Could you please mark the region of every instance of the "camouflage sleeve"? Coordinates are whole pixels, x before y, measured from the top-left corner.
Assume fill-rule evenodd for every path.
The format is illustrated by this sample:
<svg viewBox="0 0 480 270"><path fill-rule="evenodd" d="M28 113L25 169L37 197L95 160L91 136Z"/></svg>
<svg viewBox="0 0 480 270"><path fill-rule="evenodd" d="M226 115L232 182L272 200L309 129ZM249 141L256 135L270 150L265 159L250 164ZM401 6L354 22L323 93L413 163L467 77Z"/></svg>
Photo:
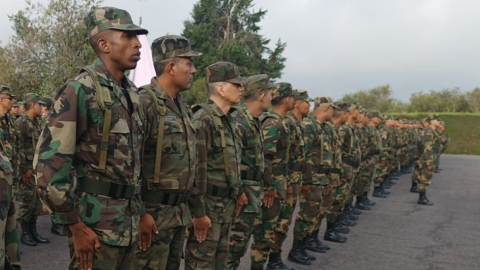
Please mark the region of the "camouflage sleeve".
<svg viewBox="0 0 480 270"><path fill-rule="evenodd" d="M425 132L423 138L423 143L422 141L423 147L423 154L422 156L424 161L426 161L427 165L433 165L434 163L434 157L435 151L434 146L435 134L434 136L433 131L431 132Z"/></svg>
<svg viewBox="0 0 480 270"><path fill-rule="evenodd" d="M60 224L72 224L81 220L75 206L73 188L73 180L70 176L70 172L77 142L83 133L87 131L87 124L88 98L85 92L84 85L76 81L69 81L59 92L48 123L42 133L36 154L34 160L34 165L36 169L37 182L40 197L46 205L53 213L53 220Z"/></svg>
<svg viewBox="0 0 480 270"><path fill-rule="evenodd" d="M315 124L309 119L304 120L304 131L303 135L305 143L304 149L305 155L305 165L303 171L303 183L306 184L311 184L312 182L312 169L313 165L312 156L313 143L315 139L315 133L312 125Z"/></svg>
<svg viewBox="0 0 480 270"><path fill-rule="evenodd" d="M17 162L19 170L20 176L21 176L27 172L29 168L26 157L24 147L25 142L24 140L25 136L22 135L28 133L28 127L24 122L20 121L23 118L19 118L15 123L15 131L17 132L18 140L18 146L19 144L18 151L19 149L18 156L18 162Z"/></svg>
<svg viewBox="0 0 480 270"><path fill-rule="evenodd" d="M192 196L193 204L193 216L197 218L206 216L205 196L206 194L208 177L207 172L208 153L211 149L212 142L211 141L211 131L213 124L213 119L205 113L198 118L194 116L193 123L196 131L195 135L196 147L196 157L197 161L193 197Z"/></svg>
<svg viewBox="0 0 480 270"><path fill-rule="evenodd" d="M264 149L265 165L264 182L266 190L273 191L283 189L277 185L281 184L282 180L276 180L277 176L272 174L273 166L279 162L276 159L278 139L279 140L282 134L280 126L282 126L281 121L271 119L267 119L262 125L262 132L264 139Z"/></svg>
<svg viewBox="0 0 480 270"><path fill-rule="evenodd" d="M388 147L389 145L388 140L389 142L389 135L387 130L383 129L380 132L381 144L380 155L380 159L381 161L390 159Z"/></svg>

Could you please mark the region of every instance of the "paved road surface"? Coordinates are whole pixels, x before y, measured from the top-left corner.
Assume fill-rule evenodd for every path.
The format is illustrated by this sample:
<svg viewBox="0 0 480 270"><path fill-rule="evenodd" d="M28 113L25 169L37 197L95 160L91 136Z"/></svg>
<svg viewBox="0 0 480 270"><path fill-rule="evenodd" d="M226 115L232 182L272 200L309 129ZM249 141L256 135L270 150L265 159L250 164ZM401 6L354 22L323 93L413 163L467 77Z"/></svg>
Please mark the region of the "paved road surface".
<svg viewBox="0 0 480 270"><path fill-rule="evenodd" d="M463 270L480 269L480 156L464 156L444 155L441 162L442 172L434 175L433 184L428 192L428 198L436 204L432 207L416 205L417 195L409 192L410 182L410 175L405 175L391 188L392 194L386 199L374 198L377 203L371 211L366 211L360 216L357 226L353 227L346 244L337 244L326 242L333 248L329 253L317 255L317 259L312 266L308 267L287 263L299 270L305 269L378 270L384 269L441 270L459 269ZM66 269L68 264L68 252L65 239L49 234L50 222L47 216L42 216L39 221L39 231L50 238L52 244L29 247L22 246L23 250L24 269ZM291 246L291 236L285 246L284 261ZM245 258L240 269L249 269L249 258Z"/></svg>

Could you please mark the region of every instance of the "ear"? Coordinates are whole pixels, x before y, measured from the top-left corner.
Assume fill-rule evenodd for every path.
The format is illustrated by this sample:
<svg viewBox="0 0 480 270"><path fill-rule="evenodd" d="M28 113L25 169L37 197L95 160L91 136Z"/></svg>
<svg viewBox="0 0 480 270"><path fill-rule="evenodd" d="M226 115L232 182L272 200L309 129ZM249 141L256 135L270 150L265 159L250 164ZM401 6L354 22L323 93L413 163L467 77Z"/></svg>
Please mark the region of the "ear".
<svg viewBox="0 0 480 270"><path fill-rule="evenodd" d="M110 53L111 47L110 49L110 44L108 40L103 38L101 38L97 41L98 49L104 53Z"/></svg>
<svg viewBox="0 0 480 270"><path fill-rule="evenodd" d="M225 97L226 95L224 85L222 83L218 83L216 87L217 87L217 92L220 96Z"/></svg>
<svg viewBox="0 0 480 270"><path fill-rule="evenodd" d="M165 70L168 71L169 74L173 76L174 75L175 67L175 63L172 61L166 66Z"/></svg>

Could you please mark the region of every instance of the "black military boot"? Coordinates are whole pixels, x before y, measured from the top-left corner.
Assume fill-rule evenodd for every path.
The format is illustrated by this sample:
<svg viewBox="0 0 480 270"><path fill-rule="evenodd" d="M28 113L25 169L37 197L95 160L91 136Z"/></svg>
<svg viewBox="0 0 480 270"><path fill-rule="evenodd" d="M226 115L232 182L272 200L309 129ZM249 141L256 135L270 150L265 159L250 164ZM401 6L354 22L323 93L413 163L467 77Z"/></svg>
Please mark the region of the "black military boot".
<svg viewBox="0 0 480 270"><path fill-rule="evenodd" d="M319 246L327 251L332 249L327 245L326 245L320 241L319 236L319 230L315 230L312 235L313 235L313 237L318 246Z"/></svg>
<svg viewBox="0 0 480 270"><path fill-rule="evenodd" d="M324 235L324 240L327 241L335 242L340 243L345 243L347 239L347 238L343 236L338 234L334 229L335 229L335 223L329 222L327 224L327 230Z"/></svg>
<svg viewBox="0 0 480 270"><path fill-rule="evenodd" d="M381 187L376 187L375 186L374 191L372 195L374 197L383 198L387 198L387 196L382 192L381 191Z"/></svg>
<svg viewBox="0 0 480 270"><path fill-rule="evenodd" d="M381 192L386 195L389 195L390 193L391 192L387 191L383 188L383 183L382 186L380 188Z"/></svg>
<svg viewBox="0 0 480 270"><path fill-rule="evenodd" d="M320 253L325 253L326 251L320 244L319 246L318 234L317 232L317 238L314 235L314 234L309 235L304 241L304 243L305 249L313 252ZM318 240L318 242L317 241L315 240Z"/></svg>
<svg viewBox="0 0 480 270"><path fill-rule="evenodd" d="M290 268L284 264L281 258L281 253L279 252L272 252L271 254L270 252L269 258L266 269L269 270L295 270L294 268Z"/></svg>
<svg viewBox="0 0 480 270"><path fill-rule="evenodd" d="M440 167L435 167L434 172L435 173L440 173L442 169L438 168Z"/></svg>
<svg viewBox="0 0 480 270"><path fill-rule="evenodd" d="M61 236L65 236L64 232L63 234L62 231L62 226L58 224L57 224L52 221L51 232L53 234L55 234Z"/></svg>
<svg viewBox="0 0 480 270"><path fill-rule="evenodd" d="M374 206L376 203L374 201L370 201L370 199L368 197L368 192L364 192L363 197L363 204L370 206Z"/></svg>
<svg viewBox="0 0 480 270"><path fill-rule="evenodd" d="M338 217L338 222L342 225L351 227L356 225L356 222L348 219L349 218L346 218L344 214L343 214Z"/></svg>
<svg viewBox="0 0 480 270"><path fill-rule="evenodd" d="M415 193L419 193L418 186L418 184L416 182L412 181L412 185L410 189L410 192Z"/></svg>
<svg viewBox="0 0 480 270"><path fill-rule="evenodd" d="M348 205L348 212L353 215L360 215L362 212L351 205Z"/></svg>
<svg viewBox="0 0 480 270"><path fill-rule="evenodd" d="M432 206L433 204L433 202L429 201L427 197L426 196L426 191L420 191L419 194L419 198L417 202L419 204L423 205Z"/></svg>
<svg viewBox="0 0 480 270"><path fill-rule="evenodd" d="M31 235L30 224L26 222L21 222L21 228L22 232L21 237L20 239L22 243L28 246L36 246L37 244Z"/></svg>
<svg viewBox="0 0 480 270"><path fill-rule="evenodd" d="M311 265L311 260L310 260L304 255L305 247L304 242L301 240L294 239L293 243L292 248L288 255L288 260L299 264L306 265Z"/></svg>
<svg viewBox="0 0 480 270"><path fill-rule="evenodd" d="M335 227L334 228L335 232L343 234L347 234L351 231L350 230L349 228L338 223L337 223Z"/></svg>
<svg viewBox="0 0 480 270"><path fill-rule="evenodd" d="M357 200L355 206L356 209L365 210L371 210L371 207L365 204L364 201L363 196L357 196Z"/></svg>
<svg viewBox="0 0 480 270"><path fill-rule="evenodd" d="M49 239L42 237L37 231L36 225L36 221L32 221L31 223L30 221L30 229L31 235L34 241L38 243L45 244L50 243Z"/></svg>

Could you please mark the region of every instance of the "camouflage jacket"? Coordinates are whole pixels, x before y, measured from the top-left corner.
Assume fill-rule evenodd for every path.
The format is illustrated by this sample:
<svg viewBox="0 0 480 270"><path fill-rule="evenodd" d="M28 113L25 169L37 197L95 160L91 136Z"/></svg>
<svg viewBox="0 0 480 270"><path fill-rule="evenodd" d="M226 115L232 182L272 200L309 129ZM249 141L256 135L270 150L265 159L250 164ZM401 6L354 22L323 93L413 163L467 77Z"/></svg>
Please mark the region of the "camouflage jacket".
<svg viewBox="0 0 480 270"><path fill-rule="evenodd" d="M306 163L305 168L305 178L304 183L307 183L317 185L326 185L328 182L327 174L329 173L326 169L332 168L333 158L332 147L327 137L324 133L322 126L324 124L319 122L314 115L311 114L304 118L303 122L305 129L304 138L305 136L305 159Z"/></svg>
<svg viewBox="0 0 480 270"><path fill-rule="evenodd" d="M232 117L236 125L236 131L242 143L241 168L241 177L243 188L242 187L248 198L248 204L243 207L242 212L257 213L261 210L261 201L264 187L263 182L263 178L265 163L263 153L263 136L259 124L259 120L253 117L242 102L239 106L235 106L231 114Z"/></svg>
<svg viewBox="0 0 480 270"><path fill-rule="evenodd" d="M139 92L140 100L146 112L145 139L142 160L142 194L148 191L151 195L155 192L161 192L165 194L164 196L176 196L171 193L189 193L193 185L195 174L195 160L196 150L194 129L193 124L190 118L190 112L179 94L175 100L167 95L165 91L155 78L152 78L150 85L142 86ZM182 203L179 205L163 205L159 203L151 202L144 200L144 204L146 209L154 218L159 225L158 230L164 230L179 226L187 226L191 224L191 215L187 203ZM160 116L154 105L154 100L144 88L149 88L155 94L157 99L161 99L164 105L165 111L163 130L163 137L160 173L160 180L158 184L154 185L154 176L155 162L157 155L157 142ZM150 183L150 189L148 183Z"/></svg>
<svg viewBox="0 0 480 270"><path fill-rule="evenodd" d="M264 145L265 169L264 182L266 190L273 191L277 190L278 198L281 199L286 199L287 177L287 166L289 162L290 136L290 132L284 123L280 115L272 111L271 111L264 115L261 121L261 127L264 138Z"/></svg>
<svg viewBox="0 0 480 270"><path fill-rule="evenodd" d="M383 161L385 160L389 162L393 159L392 144L390 128L389 128L384 124L379 124L381 125L377 126L377 130L379 131L381 139L381 149L380 151L381 153L379 157L379 161Z"/></svg>
<svg viewBox="0 0 480 270"><path fill-rule="evenodd" d="M342 160L343 164L356 168L360 167L361 156L359 143L357 138L358 138L351 124L346 123L338 127L338 135L340 140L342 153Z"/></svg>
<svg viewBox="0 0 480 270"><path fill-rule="evenodd" d="M31 120L26 114L22 114L15 122L15 129L17 133L19 140L19 172L22 176L24 174L29 170L33 171L33 162L35 151L36 145L38 141L40 133L40 125L37 118Z"/></svg>
<svg viewBox="0 0 480 270"><path fill-rule="evenodd" d="M20 134L16 131L15 124L15 120L11 114L7 114L0 118L0 132L1 140L3 144L5 154L8 158L10 160L13 171L13 178L19 178L19 172L20 160L19 156L20 150L20 142L22 138Z"/></svg>
<svg viewBox="0 0 480 270"><path fill-rule="evenodd" d="M129 199L115 198L80 191L76 199L70 171L73 165L79 183L83 181L98 181L110 185L125 185L140 187L141 154L144 129L138 93L133 84L125 76L119 86L101 60L95 62L94 67L99 77L101 86L110 90L112 118L110 130L105 171L98 171L100 147L104 124L104 112L99 106L94 81L87 72L83 72L69 81L58 91L48 123L42 133L35 158L37 183L39 187L40 197L52 213L53 220L59 224L72 224L81 220L98 234L101 241L109 245L118 246L130 246L138 240L139 218L145 212L138 192Z"/></svg>
<svg viewBox="0 0 480 270"><path fill-rule="evenodd" d="M380 132L375 126L368 126L370 136L372 137L370 139L372 154L375 159L375 161L379 161L381 156L383 155L382 149L383 149L381 133Z"/></svg>
<svg viewBox="0 0 480 270"><path fill-rule="evenodd" d="M0 141L0 190L3 192L0 192L0 221L4 222L8 216L8 214L13 197L13 191L12 187L13 183L13 169L8 157L5 152L7 150L5 146L3 141Z"/></svg>
<svg viewBox="0 0 480 270"><path fill-rule="evenodd" d="M289 111L286 116L283 120L286 126L290 132L291 144L289 156L288 173L288 179L287 185L290 186L293 184L302 184L302 174L303 168L305 164L305 153L304 128L302 122L297 120L294 114Z"/></svg>
<svg viewBox="0 0 480 270"><path fill-rule="evenodd" d="M419 155L420 155L419 160L420 162L424 163L428 166L430 165L434 165L434 161L436 153L434 148L435 140L436 140L435 136L435 130L430 127L425 127L427 128L423 128L420 134L421 139L418 143Z"/></svg>
<svg viewBox="0 0 480 270"><path fill-rule="evenodd" d="M235 126L230 116L226 114L212 101L208 100L206 105L212 109L214 115L212 116L202 108L198 108L193 115L193 122L194 122L197 150L196 154L197 160L195 179L195 186L191 202L193 211L193 216L198 218L206 215L215 223L230 223L235 219L236 205L235 198L223 192L214 196L209 190L215 189L230 190L238 189L241 185L240 173L241 153L241 142L235 132ZM226 145L225 151L222 147L220 128L224 130ZM219 119L224 127L219 127L215 123ZM217 117L216 121L213 117Z"/></svg>

